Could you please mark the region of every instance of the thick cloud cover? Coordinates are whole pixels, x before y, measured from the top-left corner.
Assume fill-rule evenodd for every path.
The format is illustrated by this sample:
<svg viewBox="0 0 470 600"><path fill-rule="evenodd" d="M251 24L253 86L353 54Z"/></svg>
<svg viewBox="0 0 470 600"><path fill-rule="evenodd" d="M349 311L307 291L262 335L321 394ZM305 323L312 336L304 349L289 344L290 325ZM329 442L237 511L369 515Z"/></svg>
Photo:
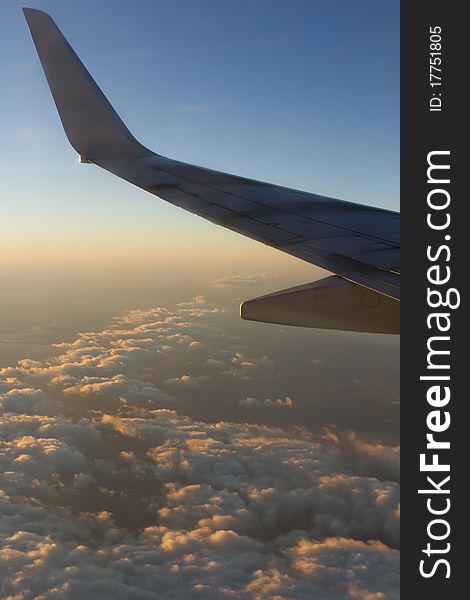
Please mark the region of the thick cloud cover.
<svg viewBox="0 0 470 600"><path fill-rule="evenodd" d="M0 444L1 490L0 561L1 597L13 599L152 598L364 599L377 600L398 598L399 493L397 448L364 442L356 434L329 429L319 436L300 429L288 432L279 428L224 422L207 423L177 413L184 397L204 393L214 378L227 378L227 385L273 367L271 358L253 352L207 318L218 310L199 297L172 310L131 311L102 332L81 334L76 341L60 345L61 354L45 362L26 360L0 373ZM239 401L283 412L294 405L290 397L263 401L248 397Z"/></svg>

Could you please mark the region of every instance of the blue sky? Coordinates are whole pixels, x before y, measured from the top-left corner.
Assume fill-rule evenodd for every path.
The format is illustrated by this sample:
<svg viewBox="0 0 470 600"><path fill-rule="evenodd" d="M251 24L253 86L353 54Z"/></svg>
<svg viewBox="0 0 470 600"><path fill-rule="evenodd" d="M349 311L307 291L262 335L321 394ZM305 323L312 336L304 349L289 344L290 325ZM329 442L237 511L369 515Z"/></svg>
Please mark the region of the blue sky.
<svg viewBox="0 0 470 600"><path fill-rule="evenodd" d="M164 155L234 173L345 199L398 210L399 152L399 1L345 0L283 2L264 0L236 2L210 0L165 2L145 0L134 2L119 0L82 1L32 0L27 5L49 11L132 132L146 145ZM2 214L9 232L21 229L26 247L28 238L47 246L52 237L61 245L86 238L93 246L98 238L118 232L120 237L162 236L168 244L168 231L183 227L188 234L203 237L214 228L94 168L77 164L76 156L64 136L18 2L11 0L0 5L0 42L2 93L0 100L0 130L3 136L0 151ZM230 231L215 234L219 244L232 239Z"/></svg>

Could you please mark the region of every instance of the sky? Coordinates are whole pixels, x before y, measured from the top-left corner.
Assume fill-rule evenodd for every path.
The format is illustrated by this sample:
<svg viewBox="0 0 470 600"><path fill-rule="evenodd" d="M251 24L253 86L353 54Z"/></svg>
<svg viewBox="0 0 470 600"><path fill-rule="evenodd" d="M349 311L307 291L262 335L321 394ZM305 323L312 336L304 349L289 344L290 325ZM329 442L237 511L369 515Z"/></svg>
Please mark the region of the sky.
<svg viewBox="0 0 470 600"><path fill-rule="evenodd" d="M321 331L240 321L238 311L240 301L323 277L326 272L180 210L91 165L81 165L65 137L17 0L0 3L0 207L0 472L0 596L13 599L54 598L243 598L398 599L399 497L399 338L394 336ZM211 1L31 0L28 5L50 13L130 130L147 147L175 159L333 197L399 210L399 2L392 0L245 1Z"/></svg>
<svg viewBox="0 0 470 600"><path fill-rule="evenodd" d="M140 141L161 154L192 163L308 191L398 210L398 3L393 1L270 2L262 1L235 3L202 0L198 2L106 1L59 2L55 0L31 0L30 5L50 12L129 128ZM179 229L204 253L211 253L213 247L206 237L216 235L214 244L235 244L235 251L247 255L252 249L230 232L214 232L215 227L145 194L93 167L77 164L76 154L65 138L18 2L9 0L1 3L1 79L10 83L2 88L0 123L3 143L0 150L2 211L5 230L3 259L30 262L34 256L43 261L111 259L116 256L145 260L173 240ZM178 260L188 259L182 245L172 244ZM14 225L21 219L21 231Z"/></svg>

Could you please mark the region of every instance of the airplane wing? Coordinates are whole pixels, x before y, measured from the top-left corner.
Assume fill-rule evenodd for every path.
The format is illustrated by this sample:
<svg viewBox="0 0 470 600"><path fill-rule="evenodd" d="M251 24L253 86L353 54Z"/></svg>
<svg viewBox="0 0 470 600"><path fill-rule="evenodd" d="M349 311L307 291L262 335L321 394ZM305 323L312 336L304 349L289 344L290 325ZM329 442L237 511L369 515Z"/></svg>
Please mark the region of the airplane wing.
<svg viewBox="0 0 470 600"><path fill-rule="evenodd" d="M311 286L307 303L322 294L337 294L337 284L360 286L362 295L354 300L360 306L374 303L373 297L386 307L387 315L398 304L400 289L399 280L399 214L391 211L331 198L224 173L171 159L151 151L138 142L131 134L81 62L50 16L42 11L27 8L23 10L67 137L80 156L81 162L93 163L161 198L220 225L335 273L331 286ZM348 326L347 318L341 328L358 330L357 325ZM325 327L321 318L308 326ZM378 331L386 326L382 314ZM247 309L244 316L242 307L242 317L251 318ZM359 330L371 330L366 323ZM365 290L375 295L364 297ZM334 316L328 327L334 328ZM278 292L275 302L279 304Z"/></svg>

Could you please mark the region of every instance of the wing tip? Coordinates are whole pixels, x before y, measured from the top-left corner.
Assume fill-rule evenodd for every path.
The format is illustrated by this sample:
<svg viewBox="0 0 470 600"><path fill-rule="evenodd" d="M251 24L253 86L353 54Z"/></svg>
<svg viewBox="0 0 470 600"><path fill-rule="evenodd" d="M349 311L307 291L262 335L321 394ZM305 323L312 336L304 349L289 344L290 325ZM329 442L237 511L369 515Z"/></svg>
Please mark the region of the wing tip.
<svg viewBox="0 0 470 600"><path fill-rule="evenodd" d="M23 14L25 15L26 19L28 19L28 17L32 17L36 15L39 16L46 17L52 20L51 16L46 12L39 9L28 7L22 7Z"/></svg>
<svg viewBox="0 0 470 600"><path fill-rule="evenodd" d="M46 12L38 9L27 7L21 7L26 21L32 35L33 39L37 33L43 29L51 26L57 28L56 24L50 15Z"/></svg>
<svg viewBox="0 0 470 600"><path fill-rule="evenodd" d="M66 134L71 145L78 153L89 161L98 158L120 155L139 157L151 153L134 138L104 95L49 14L36 8L23 7L22 9L54 100Z"/></svg>

